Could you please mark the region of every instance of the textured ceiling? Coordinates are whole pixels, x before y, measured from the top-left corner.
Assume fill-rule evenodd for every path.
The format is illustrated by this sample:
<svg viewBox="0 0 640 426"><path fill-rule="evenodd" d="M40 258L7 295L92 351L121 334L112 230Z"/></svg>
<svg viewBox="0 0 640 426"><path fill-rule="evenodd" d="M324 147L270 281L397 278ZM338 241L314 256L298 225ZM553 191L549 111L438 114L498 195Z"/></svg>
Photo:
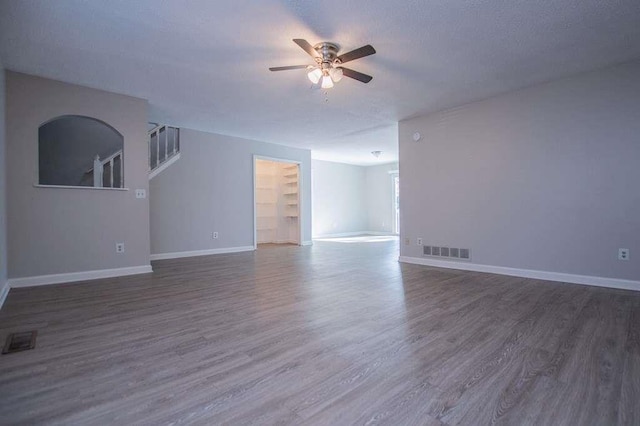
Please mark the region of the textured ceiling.
<svg viewBox="0 0 640 426"><path fill-rule="evenodd" d="M444 0L278 1L274 0L160 1L155 0L0 1L0 58L6 68L148 99L151 121L311 149L315 158L364 164L397 160L397 121L484 98L506 91L640 57L640 0ZM379 53L350 63L350 67L375 77L366 85L346 78L326 93L311 88L303 70L270 73L267 67L309 63L309 57L291 41L303 37L310 42L335 41L346 51L371 43ZM369 154L373 150L385 151L378 161Z"/></svg>

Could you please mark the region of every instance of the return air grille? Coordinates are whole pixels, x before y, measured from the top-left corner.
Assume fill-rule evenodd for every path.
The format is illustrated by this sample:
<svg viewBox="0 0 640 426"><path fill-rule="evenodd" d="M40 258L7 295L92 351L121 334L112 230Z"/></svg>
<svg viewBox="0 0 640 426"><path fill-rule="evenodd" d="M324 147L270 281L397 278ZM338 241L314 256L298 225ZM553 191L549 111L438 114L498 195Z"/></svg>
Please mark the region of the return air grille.
<svg viewBox="0 0 640 426"><path fill-rule="evenodd" d="M457 248L436 246L424 245L423 248L423 254L424 256L449 258L466 260L470 260L470 249L464 248Z"/></svg>
<svg viewBox="0 0 640 426"><path fill-rule="evenodd" d="M30 331L24 332L13 333L8 336L4 347L1 354L6 354L26 350L33 349L35 346L37 331Z"/></svg>

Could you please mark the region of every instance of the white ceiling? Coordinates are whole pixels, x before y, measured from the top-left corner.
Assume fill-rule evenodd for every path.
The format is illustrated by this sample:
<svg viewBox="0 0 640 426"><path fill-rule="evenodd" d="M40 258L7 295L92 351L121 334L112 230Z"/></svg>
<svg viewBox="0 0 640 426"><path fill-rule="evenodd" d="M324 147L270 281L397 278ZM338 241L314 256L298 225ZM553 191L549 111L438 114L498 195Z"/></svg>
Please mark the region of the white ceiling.
<svg viewBox="0 0 640 426"><path fill-rule="evenodd" d="M6 68L148 99L151 121L311 149L315 158L365 165L397 160L397 121L484 98L506 91L640 57L640 0L366 0L354 1L238 0L162 1L154 0L0 1L0 58ZM378 54L349 63L349 67L374 76L371 83L365 84L346 78L326 93L311 88L303 70L270 73L267 67L310 63L310 58L291 39L303 38L314 44L320 41L337 42L345 52L372 43ZM385 153L377 160L369 153L375 149Z"/></svg>

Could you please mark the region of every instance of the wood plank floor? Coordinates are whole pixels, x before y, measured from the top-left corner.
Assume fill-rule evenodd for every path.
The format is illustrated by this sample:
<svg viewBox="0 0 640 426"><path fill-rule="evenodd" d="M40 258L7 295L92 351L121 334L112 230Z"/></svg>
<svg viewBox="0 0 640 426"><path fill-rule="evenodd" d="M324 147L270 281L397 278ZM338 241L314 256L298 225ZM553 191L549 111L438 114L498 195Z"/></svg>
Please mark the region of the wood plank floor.
<svg viewBox="0 0 640 426"><path fill-rule="evenodd" d="M131 424L456 425L640 425L640 293L401 264L397 262L397 241L374 242L316 242L312 247L274 246L253 252L154 262L154 274L89 282L12 290L0 314L0 339L13 331L38 329L38 338L35 350L0 356L0 424Z"/></svg>

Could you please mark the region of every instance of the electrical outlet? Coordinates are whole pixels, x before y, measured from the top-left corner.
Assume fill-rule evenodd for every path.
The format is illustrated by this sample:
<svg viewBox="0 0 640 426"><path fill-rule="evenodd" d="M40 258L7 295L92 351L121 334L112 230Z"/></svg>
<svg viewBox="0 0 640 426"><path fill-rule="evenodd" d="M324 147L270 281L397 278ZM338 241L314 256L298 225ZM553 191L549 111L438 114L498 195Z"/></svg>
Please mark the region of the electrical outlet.
<svg viewBox="0 0 640 426"><path fill-rule="evenodd" d="M116 253L124 253L125 250L124 243L116 243Z"/></svg>
<svg viewBox="0 0 640 426"><path fill-rule="evenodd" d="M405 238L405 245L410 245L410 238Z"/></svg>
<svg viewBox="0 0 640 426"><path fill-rule="evenodd" d="M213 232L212 235L212 239L218 239L219 235L218 236L218 232Z"/></svg>
<svg viewBox="0 0 640 426"><path fill-rule="evenodd" d="M619 248L618 253L618 260L629 260L629 249L623 248Z"/></svg>
<svg viewBox="0 0 640 426"><path fill-rule="evenodd" d="M417 238L417 244L418 246L422 246L423 244L422 238Z"/></svg>

